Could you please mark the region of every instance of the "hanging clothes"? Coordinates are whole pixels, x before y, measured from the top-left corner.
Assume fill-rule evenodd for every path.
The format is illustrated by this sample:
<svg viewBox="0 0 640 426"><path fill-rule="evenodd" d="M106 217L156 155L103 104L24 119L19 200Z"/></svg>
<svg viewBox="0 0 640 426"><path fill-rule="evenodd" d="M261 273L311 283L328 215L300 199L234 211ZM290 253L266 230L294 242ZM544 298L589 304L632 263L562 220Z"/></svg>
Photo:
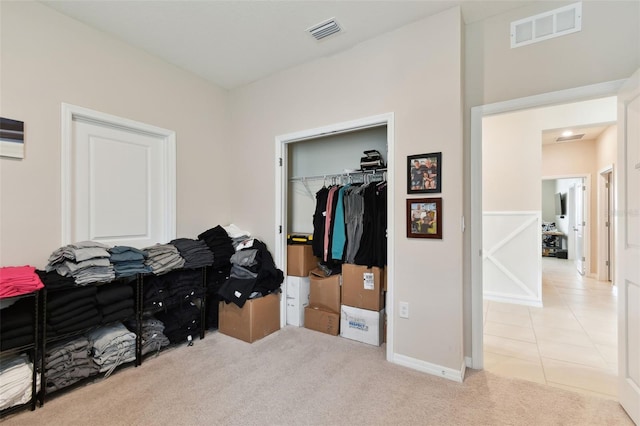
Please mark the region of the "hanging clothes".
<svg viewBox="0 0 640 426"><path fill-rule="evenodd" d="M329 191L328 187L324 186L316 193L316 206L313 218L313 225L314 229L312 245L312 250L315 257L323 258L324 246L325 223L326 209Z"/></svg>
<svg viewBox="0 0 640 426"><path fill-rule="evenodd" d="M331 260L343 262L344 251L346 243L346 227L345 222L344 199L345 191L351 186L347 185L339 189L338 194L333 222L331 252Z"/></svg>

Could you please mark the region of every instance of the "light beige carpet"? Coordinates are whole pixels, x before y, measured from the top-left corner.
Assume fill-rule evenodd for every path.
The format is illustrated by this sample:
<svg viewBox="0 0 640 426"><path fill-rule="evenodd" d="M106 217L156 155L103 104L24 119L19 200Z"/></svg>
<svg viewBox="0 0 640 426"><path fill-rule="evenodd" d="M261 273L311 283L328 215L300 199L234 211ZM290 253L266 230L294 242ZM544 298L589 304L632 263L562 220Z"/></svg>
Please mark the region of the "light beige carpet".
<svg viewBox="0 0 640 426"><path fill-rule="evenodd" d="M259 341L249 344L212 331L201 341L196 340L193 347L179 346L144 361L143 366L123 368L110 377L73 390L52 395L45 405L33 412L26 411L5 419L7 425L372 425L633 425L617 402L519 380L504 378L485 372L468 370L464 383L457 383L385 362L385 349L290 326Z"/></svg>

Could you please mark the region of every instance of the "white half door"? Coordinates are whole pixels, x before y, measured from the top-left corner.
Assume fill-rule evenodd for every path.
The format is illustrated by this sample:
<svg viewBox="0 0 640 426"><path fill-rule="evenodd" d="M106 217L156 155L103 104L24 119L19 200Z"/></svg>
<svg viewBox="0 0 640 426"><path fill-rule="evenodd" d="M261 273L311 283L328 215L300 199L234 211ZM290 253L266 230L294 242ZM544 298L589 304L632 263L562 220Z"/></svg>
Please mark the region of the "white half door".
<svg viewBox="0 0 640 426"><path fill-rule="evenodd" d="M640 425L640 69L624 85L618 96L618 172L616 176L617 199L616 214L616 266L615 283L618 288L619 310L618 332L619 372L619 401L635 423Z"/></svg>
<svg viewBox="0 0 640 426"><path fill-rule="evenodd" d="M97 241L110 245L126 245L141 248L158 243L165 243L175 236L170 231L176 227L168 225L175 220L171 203L175 202L167 192L167 188L174 188L175 183L170 182L171 178L166 137L104 122L73 117L71 128L71 183L70 212L71 216L69 243L87 240Z"/></svg>
<svg viewBox="0 0 640 426"><path fill-rule="evenodd" d="M584 236L584 228L585 224L584 219L584 194L585 186L583 182L581 182L572 187L574 207L573 208L574 216L573 221L574 225L573 230L575 234L575 248L576 252L575 259L576 269L581 275L585 274Z"/></svg>

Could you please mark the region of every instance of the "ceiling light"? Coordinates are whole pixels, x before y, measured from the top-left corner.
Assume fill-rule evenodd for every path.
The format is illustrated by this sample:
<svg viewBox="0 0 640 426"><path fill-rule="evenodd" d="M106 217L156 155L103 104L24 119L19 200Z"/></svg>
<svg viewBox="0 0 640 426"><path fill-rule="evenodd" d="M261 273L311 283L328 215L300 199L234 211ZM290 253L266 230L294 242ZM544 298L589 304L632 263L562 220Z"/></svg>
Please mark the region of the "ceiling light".
<svg viewBox="0 0 640 426"><path fill-rule="evenodd" d="M563 131L562 134L563 137L567 137L573 135L573 132L569 130L565 130L567 131Z"/></svg>

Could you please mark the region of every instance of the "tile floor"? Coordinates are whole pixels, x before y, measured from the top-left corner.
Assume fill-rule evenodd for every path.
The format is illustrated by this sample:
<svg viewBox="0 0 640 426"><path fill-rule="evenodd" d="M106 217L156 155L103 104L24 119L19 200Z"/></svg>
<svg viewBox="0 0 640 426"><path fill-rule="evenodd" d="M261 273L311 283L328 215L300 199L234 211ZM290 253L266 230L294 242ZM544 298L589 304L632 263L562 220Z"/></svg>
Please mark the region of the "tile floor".
<svg viewBox="0 0 640 426"><path fill-rule="evenodd" d="M543 276L542 282L543 308L538 308L488 301L484 301L484 357L485 369L496 374L525 379L565 389L617 400L617 298L611 283L580 276L577 272L572 261L545 257L542 262Z"/></svg>

